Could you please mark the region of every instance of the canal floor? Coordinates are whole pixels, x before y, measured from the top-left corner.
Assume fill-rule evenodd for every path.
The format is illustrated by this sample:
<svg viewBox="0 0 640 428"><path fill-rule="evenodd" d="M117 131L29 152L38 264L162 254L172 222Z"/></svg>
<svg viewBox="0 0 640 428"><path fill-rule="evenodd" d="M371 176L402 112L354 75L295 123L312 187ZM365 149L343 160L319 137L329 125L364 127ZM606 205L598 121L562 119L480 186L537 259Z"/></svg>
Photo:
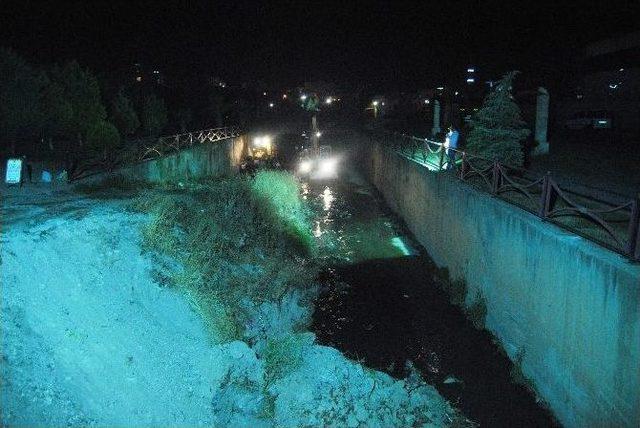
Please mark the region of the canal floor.
<svg viewBox="0 0 640 428"><path fill-rule="evenodd" d="M502 427L537 427L558 426L549 412L540 404L533 393L523 386L512 381L514 366L487 331L476 329L460 308L450 303L448 296L436 284L437 268L404 227L401 221L388 210L378 194L355 173L351 173L339 180L303 183L303 194L315 209L314 233L320 243L321 253L327 267L320 276L322 291L316 303L312 326L319 343L337 348L351 358L373 369L384 371L398 378L406 376L409 365L413 365L427 381L469 418L481 426Z"/></svg>

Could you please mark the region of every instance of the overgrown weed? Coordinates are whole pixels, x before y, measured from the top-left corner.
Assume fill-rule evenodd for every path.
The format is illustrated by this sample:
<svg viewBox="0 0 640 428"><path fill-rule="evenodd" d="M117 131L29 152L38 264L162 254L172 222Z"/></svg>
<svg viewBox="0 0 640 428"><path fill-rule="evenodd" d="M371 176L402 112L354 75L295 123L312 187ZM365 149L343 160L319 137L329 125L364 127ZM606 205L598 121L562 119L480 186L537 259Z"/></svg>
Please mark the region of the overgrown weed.
<svg viewBox="0 0 640 428"><path fill-rule="evenodd" d="M263 357L265 362L265 379L268 384L293 371L301 365L303 356L302 353L305 343L304 338L304 334L288 334L280 337L269 339L265 348Z"/></svg>
<svg viewBox="0 0 640 428"><path fill-rule="evenodd" d="M284 172L263 171L254 178L236 177L215 180L211 179L158 187L135 200L131 206L133 210L150 214L151 220L143 231L143 244L146 249L165 253L179 260L185 269L173 278L175 284L188 291L193 304L204 317L208 328L218 343L241 338L245 322L244 309L247 305L278 300L291 289L308 287L315 279L316 268L309 256L315 253L315 243L311 231L310 217L299 195L298 184L294 177Z"/></svg>

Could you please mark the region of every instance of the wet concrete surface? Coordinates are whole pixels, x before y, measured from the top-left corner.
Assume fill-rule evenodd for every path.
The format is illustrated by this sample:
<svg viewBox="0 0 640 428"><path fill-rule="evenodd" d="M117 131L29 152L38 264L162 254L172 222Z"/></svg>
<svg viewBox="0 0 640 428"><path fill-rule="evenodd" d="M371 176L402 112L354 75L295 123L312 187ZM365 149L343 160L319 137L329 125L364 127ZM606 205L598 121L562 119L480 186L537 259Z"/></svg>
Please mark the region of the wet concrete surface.
<svg viewBox="0 0 640 428"><path fill-rule="evenodd" d="M385 371L398 378L406 376L408 362L418 369L424 378L469 418L483 426L535 427L558 426L552 416L536 399L535 395L525 387L512 381L511 376L514 366L487 331L476 329L460 308L450 303L448 295L437 285L438 269L414 241L402 224L385 206L379 195L356 174L343 172L341 179L328 182L305 182L304 194L312 202L316 216L315 229L327 267L321 276L322 292L316 303L312 327L320 343L334 347L371 368Z"/></svg>

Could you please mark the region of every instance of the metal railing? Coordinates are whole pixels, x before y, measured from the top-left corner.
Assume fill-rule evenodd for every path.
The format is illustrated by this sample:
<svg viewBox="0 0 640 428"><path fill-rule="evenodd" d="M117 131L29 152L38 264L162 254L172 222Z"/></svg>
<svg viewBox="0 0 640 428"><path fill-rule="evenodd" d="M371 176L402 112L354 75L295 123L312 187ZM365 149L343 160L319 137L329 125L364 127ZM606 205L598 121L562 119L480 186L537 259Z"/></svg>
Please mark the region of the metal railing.
<svg viewBox="0 0 640 428"><path fill-rule="evenodd" d="M453 174L459 179L536 215L545 221L551 222L565 229L591 240L636 262L640 261L640 202L638 198L620 201L608 201L597 197L560 186L550 173L538 178L529 171L468 153L462 150L448 148L442 143L403 134L384 134L385 142L400 154L434 171L446 171Z"/></svg>
<svg viewBox="0 0 640 428"><path fill-rule="evenodd" d="M240 135L240 129L237 127L223 127L203 130L161 137L153 141L143 142L139 146L136 156L138 161L145 161L155 159L181 150L193 146L194 144L211 143L238 136Z"/></svg>
<svg viewBox="0 0 640 428"><path fill-rule="evenodd" d="M77 180L92 175L103 172L109 172L122 167L152 160L175 153L198 144L212 143L241 135L241 130L237 126L208 129L166 136L130 141L117 150L103 153L87 150L77 155L80 160L68 174L71 181Z"/></svg>

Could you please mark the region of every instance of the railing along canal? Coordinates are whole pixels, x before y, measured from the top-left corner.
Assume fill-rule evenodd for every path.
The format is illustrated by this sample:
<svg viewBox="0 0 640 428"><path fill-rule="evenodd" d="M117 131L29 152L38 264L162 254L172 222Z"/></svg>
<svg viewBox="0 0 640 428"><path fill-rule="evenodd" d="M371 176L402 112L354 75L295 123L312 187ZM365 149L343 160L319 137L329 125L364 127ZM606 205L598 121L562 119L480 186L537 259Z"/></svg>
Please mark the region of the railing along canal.
<svg viewBox="0 0 640 428"><path fill-rule="evenodd" d="M130 141L117 150L104 153L88 150L82 153L78 153L78 159L82 159L69 171L70 180L75 180L106 171L111 171L126 166L152 160L175 153L198 144L213 143L227 139L240 136L241 132L240 128L234 126L201 130L191 132L145 139Z"/></svg>
<svg viewBox="0 0 640 428"><path fill-rule="evenodd" d="M468 153L463 150L447 148L443 143L398 133L384 134L385 142L400 154L434 171L445 171L454 175L460 180L530 212L541 218L617 252L636 262L640 261L640 202L637 198L619 202L609 201L560 186L550 173L540 177L534 176L530 171Z"/></svg>

